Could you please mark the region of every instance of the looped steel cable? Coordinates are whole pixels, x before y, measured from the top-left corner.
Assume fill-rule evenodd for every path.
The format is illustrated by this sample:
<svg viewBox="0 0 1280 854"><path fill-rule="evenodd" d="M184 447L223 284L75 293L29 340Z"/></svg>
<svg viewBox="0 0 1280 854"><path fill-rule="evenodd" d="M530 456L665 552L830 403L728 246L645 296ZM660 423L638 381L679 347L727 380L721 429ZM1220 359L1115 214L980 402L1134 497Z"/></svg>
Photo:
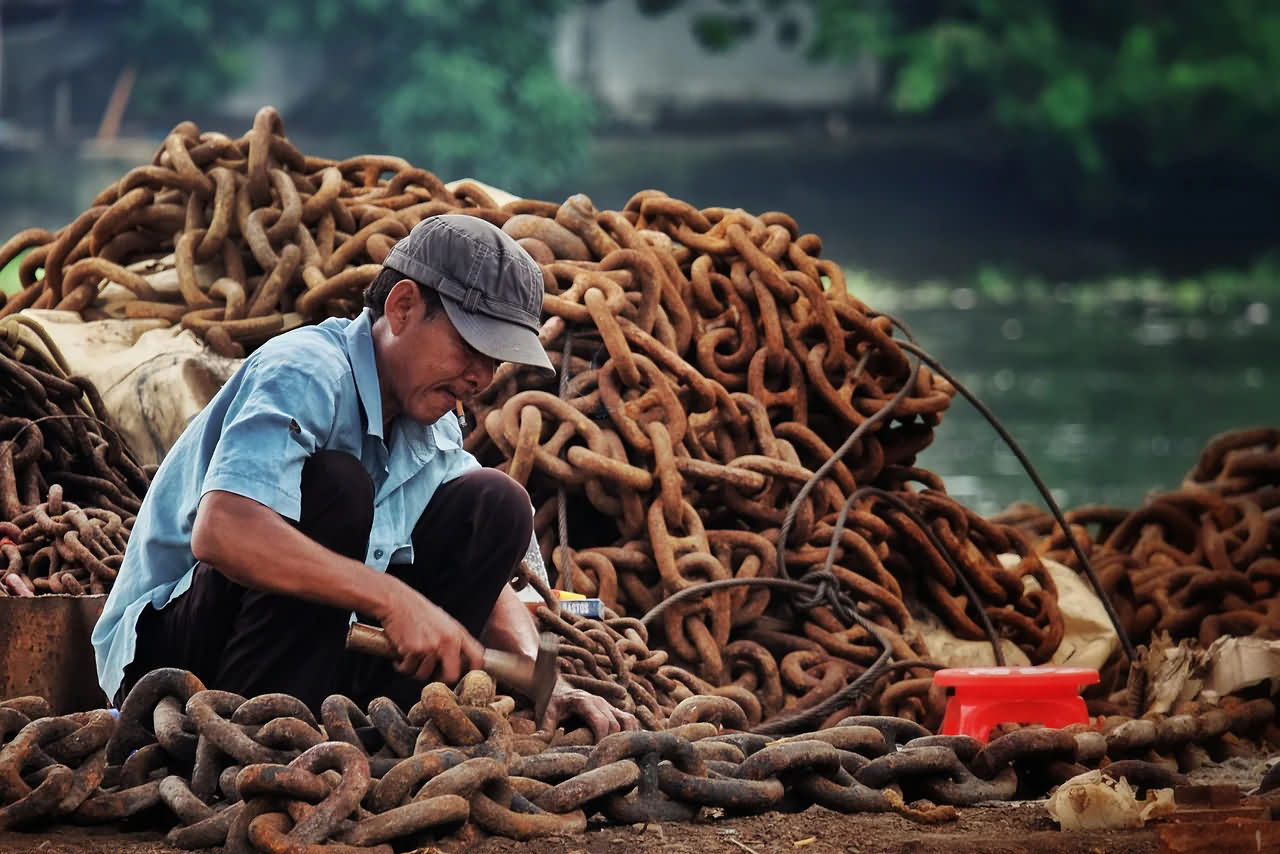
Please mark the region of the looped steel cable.
<svg viewBox="0 0 1280 854"><path fill-rule="evenodd" d="M890 503L913 519L948 563L973 604L991 645L997 666L1003 666L1005 662L1002 648L994 627L981 605L980 598L945 546L939 542L931 527L920 518L913 509L900 498L885 490L872 487L862 487L851 492L841 508L834 525L830 544L822 571L818 574L822 582L814 596L794 598L795 603L802 608L812 608L824 601L831 601L836 608L836 597L829 593L831 574L840 535L844 528L849 510L858 499L865 496L872 496ZM879 421L889 417L894 408L912 388L919 370L919 359L913 363L910 376L890 402L857 427L842 444L813 474L804 484L789 507L778 538L778 557L780 573L786 577L784 549L787 534L805 498L855 444L862 435ZM908 342L902 343L919 357L918 349ZM847 612L839 615L849 623Z"/></svg>
<svg viewBox="0 0 1280 854"><path fill-rule="evenodd" d="M802 486L788 508L778 536L777 553L779 572L786 578L785 544L801 505L816 486L862 437L880 422L888 419L896 406L904 399L914 386L919 367L918 361L913 364L908 379L889 401L888 403L856 427L833 454L827 458ZM838 536L838 532L843 528L837 527L837 534L833 536L833 544Z"/></svg>
<svg viewBox="0 0 1280 854"><path fill-rule="evenodd" d="M1060 525L1092 587L1104 606L1110 621L1117 633L1123 652L1130 662L1138 662L1138 654L1107 592L1101 583L1082 547L1073 533L1056 501L1038 473L1019 445L985 404L963 384L944 369L938 361L910 340L901 345L930 365L932 369L943 375L983 416L1015 455L1049 508L1054 518Z"/></svg>
<svg viewBox="0 0 1280 854"><path fill-rule="evenodd" d="M567 501L567 492L562 484L557 487L556 495L559 544L562 550L563 569L561 573L562 590L574 594L575 565L569 543ZM566 333L562 353L558 391L560 399L566 398L570 376L570 361L574 336Z"/></svg>
<svg viewBox="0 0 1280 854"><path fill-rule="evenodd" d="M828 569L814 570L801 577L800 581L813 586L814 590L812 594L797 592L792 597L792 602L801 610L808 610L825 605L831 608L838 618L846 624L853 624L855 610L849 604L849 597L842 592L838 581Z"/></svg>

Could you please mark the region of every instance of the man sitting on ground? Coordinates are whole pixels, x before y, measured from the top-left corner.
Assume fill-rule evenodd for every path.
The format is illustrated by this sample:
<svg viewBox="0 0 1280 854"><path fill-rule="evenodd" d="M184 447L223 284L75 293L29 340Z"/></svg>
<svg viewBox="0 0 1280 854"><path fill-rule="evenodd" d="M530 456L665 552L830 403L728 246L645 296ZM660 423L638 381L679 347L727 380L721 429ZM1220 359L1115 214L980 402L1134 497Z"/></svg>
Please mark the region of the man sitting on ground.
<svg viewBox="0 0 1280 854"><path fill-rule="evenodd" d="M388 696L407 709L431 676L452 684L468 669L480 667L484 644L534 657L539 639L531 616L508 583L531 540L532 510L526 490L499 470L483 468L463 447L455 406L488 386L500 361L553 369L537 337L544 283L538 266L512 238L484 220L460 214L426 219L395 245L365 293L366 310L354 320L332 319L275 337L258 348L187 428L165 457L138 514L120 571L93 635L101 687L117 703L146 672L163 666L189 669L208 686L251 697L268 691L293 694L315 710L330 694L345 694L363 706L375 696ZM639 726L633 717L560 680L541 726L577 713L599 735ZM351 615L382 626L400 659L393 663L344 650Z"/></svg>

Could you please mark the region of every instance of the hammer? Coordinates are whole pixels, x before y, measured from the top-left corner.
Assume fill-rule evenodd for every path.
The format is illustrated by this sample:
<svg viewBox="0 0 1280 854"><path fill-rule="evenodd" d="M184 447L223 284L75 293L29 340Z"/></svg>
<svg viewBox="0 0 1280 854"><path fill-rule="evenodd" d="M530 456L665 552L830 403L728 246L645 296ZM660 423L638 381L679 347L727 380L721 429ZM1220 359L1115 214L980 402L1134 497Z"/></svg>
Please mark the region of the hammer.
<svg viewBox="0 0 1280 854"><path fill-rule="evenodd" d="M534 702L535 720L540 727L553 689L558 679L557 662L559 637L548 631L540 634L536 661L515 653L489 648L484 649L482 669L498 681L514 689ZM350 625L346 640L346 649L362 653L393 659L398 657L383 629L357 622Z"/></svg>

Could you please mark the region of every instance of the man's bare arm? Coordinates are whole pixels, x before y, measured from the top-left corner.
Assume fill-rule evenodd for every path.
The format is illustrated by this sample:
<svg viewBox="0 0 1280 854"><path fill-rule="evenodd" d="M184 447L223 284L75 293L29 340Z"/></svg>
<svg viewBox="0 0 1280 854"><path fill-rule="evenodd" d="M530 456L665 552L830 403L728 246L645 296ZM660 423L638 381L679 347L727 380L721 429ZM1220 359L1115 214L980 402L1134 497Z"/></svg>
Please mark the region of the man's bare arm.
<svg viewBox="0 0 1280 854"><path fill-rule="evenodd" d="M424 681L439 668L439 677L452 684L467 669L480 666L483 652L479 643L453 618L402 581L328 549L301 533L273 510L253 500L224 491L210 491L201 500L193 528L191 545L194 556L243 586L371 615L380 621L401 658L397 669Z"/></svg>
<svg viewBox="0 0 1280 854"><path fill-rule="evenodd" d="M481 634L481 640L486 646L519 653L534 659L537 654L539 637L535 622L524 603L520 600L513 587L509 584L504 584Z"/></svg>

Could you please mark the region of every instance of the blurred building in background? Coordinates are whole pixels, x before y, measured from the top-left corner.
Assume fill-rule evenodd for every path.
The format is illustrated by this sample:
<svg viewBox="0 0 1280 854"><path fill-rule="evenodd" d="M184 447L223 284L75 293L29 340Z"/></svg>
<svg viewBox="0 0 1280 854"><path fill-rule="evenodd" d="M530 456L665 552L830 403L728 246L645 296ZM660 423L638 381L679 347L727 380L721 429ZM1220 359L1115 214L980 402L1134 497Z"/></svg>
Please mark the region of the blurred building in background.
<svg viewBox="0 0 1280 854"><path fill-rule="evenodd" d="M662 16L646 15L633 0L608 0L576 6L560 18L553 52L560 77L588 92L616 123L646 127L660 123L703 124L711 112L721 121L728 116L778 119L779 114L840 113L856 105L872 102L881 92L879 64L868 55L848 63L814 61L807 55L816 22L811 6L796 3L785 34L770 26L760 26L724 51L710 51L697 39L696 22L702 15L723 11L725 4L712 0L685 3Z"/></svg>
<svg viewBox="0 0 1280 854"><path fill-rule="evenodd" d="M716 0L694 0L662 15L645 14L634 0L608 0L598 3L573 4L558 18L552 49L556 71L563 81L592 96L605 125L645 128L667 125L694 126L711 122L773 120L798 115L828 119L837 130L847 109L873 102L881 93L880 64L869 56L851 62L814 61L807 54L815 23L811 8L798 3L784 36L768 25L740 39L729 50L709 51L698 41L695 24L699 16L724 9ZM110 35L120 18L132 13L128 0L0 0L0 145L28 147L50 139L63 142L98 133L115 92L127 107ZM314 45L297 42L281 43L264 41L249 46L245 78L208 109L222 118L244 122L264 103L272 103L285 113L321 88L332 70Z"/></svg>

